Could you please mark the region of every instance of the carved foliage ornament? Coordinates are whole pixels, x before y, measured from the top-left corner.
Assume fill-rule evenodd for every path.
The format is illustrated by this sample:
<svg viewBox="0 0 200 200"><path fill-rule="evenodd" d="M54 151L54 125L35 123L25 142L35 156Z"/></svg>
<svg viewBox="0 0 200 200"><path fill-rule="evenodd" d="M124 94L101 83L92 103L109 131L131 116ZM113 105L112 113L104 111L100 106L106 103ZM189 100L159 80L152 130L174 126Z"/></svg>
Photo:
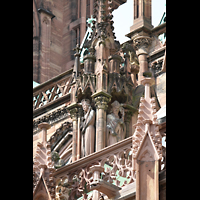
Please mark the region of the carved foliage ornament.
<svg viewBox="0 0 200 200"><path fill-rule="evenodd" d="M108 106L107 103L112 99L104 96L99 96L95 98L95 102L98 109L102 109L106 110Z"/></svg>
<svg viewBox="0 0 200 200"><path fill-rule="evenodd" d="M142 47L143 47L147 48L151 43L151 41L152 39L148 37L139 37L133 40L133 44L136 50L137 50Z"/></svg>

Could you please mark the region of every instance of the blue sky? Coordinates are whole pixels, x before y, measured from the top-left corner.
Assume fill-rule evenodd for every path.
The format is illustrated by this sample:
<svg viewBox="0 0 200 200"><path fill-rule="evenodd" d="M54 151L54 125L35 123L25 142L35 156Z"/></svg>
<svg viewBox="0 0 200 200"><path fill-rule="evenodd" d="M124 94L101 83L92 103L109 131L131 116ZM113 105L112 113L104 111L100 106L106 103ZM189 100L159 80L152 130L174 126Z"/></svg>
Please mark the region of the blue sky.
<svg viewBox="0 0 200 200"><path fill-rule="evenodd" d="M113 12L114 27L115 27L114 31L116 36L116 39L119 40L120 43L122 43L130 39L124 36L130 32L130 26L134 25L133 24L133 0L127 0L127 2L119 7L118 9ZM166 0L152 0L152 24L154 27L158 25L163 14L163 13L166 9Z"/></svg>

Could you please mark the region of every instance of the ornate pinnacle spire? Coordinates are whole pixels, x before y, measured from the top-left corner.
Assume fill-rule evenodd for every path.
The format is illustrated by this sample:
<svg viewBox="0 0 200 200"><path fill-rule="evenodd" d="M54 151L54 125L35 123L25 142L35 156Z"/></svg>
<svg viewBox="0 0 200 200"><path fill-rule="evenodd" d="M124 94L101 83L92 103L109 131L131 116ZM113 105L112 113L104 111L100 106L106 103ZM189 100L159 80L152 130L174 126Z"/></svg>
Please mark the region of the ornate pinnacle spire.
<svg viewBox="0 0 200 200"><path fill-rule="evenodd" d="M144 99L142 96L140 100L138 119L137 122L134 126L135 126L135 131L133 135L133 157L135 160L138 156L138 153L142 147L143 146L143 141L146 137L147 133L150 138L152 145L155 147L157 159L161 159L162 157L162 140L161 136L159 132L159 129L157 121L157 116L155 115L156 111L155 107L156 107L155 101L155 97L151 98L150 95L150 87L152 84L154 80L150 77L144 77L146 78L142 79L142 84L145 85L145 94Z"/></svg>
<svg viewBox="0 0 200 200"><path fill-rule="evenodd" d="M112 13L114 9L113 8L113 1L111 0L95 0L94 5L94 13L93 17L95 17L97 22L97 27L96 25L98 35L100 36L104 35L105 39L108 36L113 36L115 40L115 33L112 31L114 30L113 23L114 23L112 19L113 17Z"/></svg>
<svg viewBox="0 0 200 200"><path fill-rule="evenodd" d="M151 98L150 91L150 87L153 83L154 79L150 77L152 75L148 72L144 72L144 77L141 81L142 84L145 85L145 96L140 98L139 112L137 122L134 126L135 126L135 131L133 135L132 145L133 159L133 170L136 171L136 199L141 199L141 190L143 194L151 194L149 200L159 200L159 162L162 158L162 139L161 135L159 131L159 126L157 122L157 116L155 115L156 111L155 97ZM151 181L151 185L145 188L141 186L147 182L147 176L149 184Z"/></svg>

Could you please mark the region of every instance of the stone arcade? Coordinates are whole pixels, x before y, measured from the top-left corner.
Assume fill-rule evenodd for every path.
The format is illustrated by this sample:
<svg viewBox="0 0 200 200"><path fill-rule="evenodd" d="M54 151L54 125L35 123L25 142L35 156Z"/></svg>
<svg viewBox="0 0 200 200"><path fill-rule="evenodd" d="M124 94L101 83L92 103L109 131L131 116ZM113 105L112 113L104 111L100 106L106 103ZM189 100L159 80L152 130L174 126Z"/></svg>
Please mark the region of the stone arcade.
<svg viewBox="0 0 200 200"><path fill-rule="evenodd" d="M33 89L33 164L33 200L45 199L58 200L88 199L92 200L107 199L165 200L166 170L166 149L164 140L166 136L165 95L165 87L160 89L161 85L165 85L166 69L166 43L162 44L157 37L166 32L166 21L154 28L151 23L151 0L134 1L134 23L127 36L131 39L122 45L116 40L114 32L112 11L127 0L93 0L93 14L91 26L92 32L85 40L82 48L78 45L73 49L76 51L73 69L67 71ZM80 61L80 55L84 47L88 52L84 56L82 65Z"/></svg>

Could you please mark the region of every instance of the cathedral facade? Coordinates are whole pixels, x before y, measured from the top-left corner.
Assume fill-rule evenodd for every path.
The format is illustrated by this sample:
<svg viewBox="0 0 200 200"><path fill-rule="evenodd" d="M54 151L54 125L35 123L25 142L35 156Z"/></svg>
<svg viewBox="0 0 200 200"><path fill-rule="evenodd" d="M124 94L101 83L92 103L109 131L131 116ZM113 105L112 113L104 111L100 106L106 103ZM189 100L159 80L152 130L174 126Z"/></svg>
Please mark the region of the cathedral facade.
<svg viewBox="0 0 200 200"><path fill-rule="evenodd" d="M41 53L38 59L33 57L35 63L40 63L40 73L36 70L40 77L44 77L44 82L33 89L33 199L61 200L86 199L94 200L105 199L166 200L166 183L166 86L166 37L164 42L160 41L159 36L166 33L166 19L155 28L151 23L151 0L134 1L134 21L127 36L131 39L121 45L117 40L114 32L112 12L127 1L125 0L62 1L62 5L66 2L66 6L62 6L56 1L34 1L33 6L34 14L40 17L35 17L34 34L37 35L39 28L41 34L38 38ZM65 39L72 37L78 38L72 48L68 44L69 51L74 50L70 66L62 68L63 55L68 56L70 54L63 51L62 59L58 59L60 54L55 60L57 67L53 64L54 54L59 48L55 48L60 29L54 27L57 23L55 19L62 21L67 19L59 9L65 10L70 3L77 6L67 12L76 13L77 18L72 22L64 22L69 29L75 25L80 28L77 32L79 38L75 33ZM91 17L87 25L92 30L86 36L80 32L86 32L86 17ZM49 79L48 74L59 68L55 74L59 72L54 78ZM62 27L62 34L66 28ZM37 36L33 42L37 43ZM41 28L37 27L39 22ZM61 36L62 40L66 37Z"/></svg>

